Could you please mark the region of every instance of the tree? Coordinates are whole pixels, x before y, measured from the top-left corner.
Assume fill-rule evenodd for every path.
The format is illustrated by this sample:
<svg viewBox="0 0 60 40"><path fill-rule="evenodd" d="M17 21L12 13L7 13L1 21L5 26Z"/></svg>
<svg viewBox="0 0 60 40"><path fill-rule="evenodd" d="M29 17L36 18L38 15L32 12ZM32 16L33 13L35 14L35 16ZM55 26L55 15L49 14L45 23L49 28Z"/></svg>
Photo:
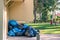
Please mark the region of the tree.
<svg viewBox="0 0 60 40"><path fill-rule="evenodd" d="M44 16L44 18L42 15L43 19L42 17L43 21L45 16L46 19L47 17L48 11L52 12L51 11L53 12L58 9L60 8L57 7L58 1L59 0L38 0L38 7L37 7L40 14L42 13ZM51 14L54 15L54 14L55 13ZM53 20L53 17L52 18Z"/></svg>
<svg viewBox="0 0 60 40"><path fill-rule="evenodd" d="M44 21L48 20L47 19L48 7L50 6L48 6L46 1L48 0L38 0L38 5L37 9L40 15L40 20Z"/></svg>
<svg viewBox="0 0 60 40"><path fill-rule="evenodd" d="M38 3L37 10L40 15L40 22L42 20L42 16L44 18L42 15L44 9L43 4L44 1L40 0L38 0L38 1L37 5Z"/></svg>
<svg viewBox="0 0 60 40"><path fill-rule="evenodd" d="M53 1L49 0L48 1L48 3L50 7L49 10L53 12L52 15L52 20L51 18L52 22L53 22L55 18L54 19L55 15L54 17L55 13L54 14L55 10L59 10L60 8L57 7L57 5L60 4L60 3L57 2L59 1L57 0L51 0ZM56 22L55 20L55 24L56 26Z"/></svg>
<svg viewBox="0 0 60 40"><path fill-rule="evenodd" d="M36 23L36 17L37 5L37 0L34 0L34 23Z"/></svg>

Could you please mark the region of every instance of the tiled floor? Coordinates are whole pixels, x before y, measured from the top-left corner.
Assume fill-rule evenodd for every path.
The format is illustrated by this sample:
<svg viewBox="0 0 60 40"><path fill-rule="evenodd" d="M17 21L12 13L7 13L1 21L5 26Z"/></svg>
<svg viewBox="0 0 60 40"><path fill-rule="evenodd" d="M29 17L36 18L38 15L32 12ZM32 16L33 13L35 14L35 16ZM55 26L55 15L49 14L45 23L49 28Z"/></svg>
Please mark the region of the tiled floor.
<svg viewBox="0 0 60 40"><path fill-rule="evenodd" d="M60 34L41 34L40 36L40 40L60 40ZM37 40L37 37L8 37L8 40Z"/></svg>

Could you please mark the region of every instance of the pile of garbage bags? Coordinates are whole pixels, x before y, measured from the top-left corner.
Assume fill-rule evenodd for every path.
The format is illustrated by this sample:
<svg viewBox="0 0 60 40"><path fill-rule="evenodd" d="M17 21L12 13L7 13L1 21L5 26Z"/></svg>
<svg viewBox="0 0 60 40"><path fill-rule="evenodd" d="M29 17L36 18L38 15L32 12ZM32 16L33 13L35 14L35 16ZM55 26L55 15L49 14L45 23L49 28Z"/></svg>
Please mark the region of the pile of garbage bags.
<svg viewBox="0 0 60 40"><path fill-rule="evenodd" d="M22 36L35 37L37 34L37 30L33 28L27 24L23 24L23 23L20 24L14 20L10 20L8 23L8 36Z"/></svg>

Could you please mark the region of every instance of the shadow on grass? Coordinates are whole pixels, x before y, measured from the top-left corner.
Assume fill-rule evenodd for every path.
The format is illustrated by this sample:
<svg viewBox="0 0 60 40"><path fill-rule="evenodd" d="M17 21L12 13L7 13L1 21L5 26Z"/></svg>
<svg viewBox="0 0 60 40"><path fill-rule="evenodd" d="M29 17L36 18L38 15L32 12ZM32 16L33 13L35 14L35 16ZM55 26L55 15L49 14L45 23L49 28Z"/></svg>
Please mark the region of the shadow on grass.
<svg viewBox="0 0 60 40"><path fill-rule="evenodd" d="M35 27L35 29L43 30L48 29L60 29L60 25L55 25L57 26L48 24L45 24Z"/></svg>

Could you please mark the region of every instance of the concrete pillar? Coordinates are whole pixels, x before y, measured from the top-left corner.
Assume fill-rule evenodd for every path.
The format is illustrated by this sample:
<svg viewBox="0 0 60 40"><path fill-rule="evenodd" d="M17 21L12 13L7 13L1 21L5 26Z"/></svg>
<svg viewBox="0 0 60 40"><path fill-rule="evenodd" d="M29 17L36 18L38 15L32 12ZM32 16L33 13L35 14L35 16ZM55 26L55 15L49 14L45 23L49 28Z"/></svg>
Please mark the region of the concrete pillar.
<svg viewBox="0 0 60 40"><path fill-rule="evenodd" d="M40 40L40 31L38 30L37 34L36 38L37 36L37 40Z"/></svg>
<svg viewBox="0 0 60 40"><path fill-rule="evenodd" d="M3 0L0 0L0 40L3 40Z"/></svg>

